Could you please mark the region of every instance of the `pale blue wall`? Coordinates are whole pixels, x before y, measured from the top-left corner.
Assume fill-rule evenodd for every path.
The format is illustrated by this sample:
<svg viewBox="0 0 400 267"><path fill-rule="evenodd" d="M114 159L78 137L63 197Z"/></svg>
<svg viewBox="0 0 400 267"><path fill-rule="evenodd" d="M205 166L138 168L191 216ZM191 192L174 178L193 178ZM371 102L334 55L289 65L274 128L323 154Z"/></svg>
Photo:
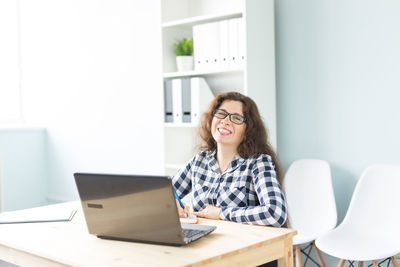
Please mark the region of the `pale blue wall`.
<svg viewBox="0 0 400 267"><path fill-rule="evenodd" d="M39 206L47 204L46 198L47 185L46 181L47 177L47 168L46 133L45 129L32 129L26 128L24 129L0 129L0 173L2 184L2 189L0 195L4 210L7 211L33 207Z"/></svg>
<svg viewBox="0 0 400 267"><path fill-rule="evenodd" d="M331 165L340 222L344 217L356 182L365 168L370 164L377 162L400 163L400 1L354 0L277 0L276 5L276 27L278 151L285 170L293 160L301 158L318 158L327 160Z"/></svg>

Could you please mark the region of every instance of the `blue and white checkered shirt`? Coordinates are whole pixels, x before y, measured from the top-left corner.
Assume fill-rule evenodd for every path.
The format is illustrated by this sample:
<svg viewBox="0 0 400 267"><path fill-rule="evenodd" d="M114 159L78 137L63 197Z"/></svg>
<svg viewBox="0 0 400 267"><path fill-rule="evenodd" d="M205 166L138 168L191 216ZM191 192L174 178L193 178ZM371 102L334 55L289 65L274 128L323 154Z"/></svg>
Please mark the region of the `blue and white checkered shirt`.
<svg viewBox="0 0 400 267"><path fill-rule="evenodd" d="M286 208L286 202L276 175L275 166L270 156L266 154L262 154L257 156L244 159L236 155L226 170L221 175L215 155L217 153L206 150L196 155L190 162L173 177L173 184L178 195L182 198L193 190L192 207L195 212L205 208L205 205L212 205L221 208L220 218L231 221L250 224L267 225L281 227L285 222L287 217Z"/></svg>

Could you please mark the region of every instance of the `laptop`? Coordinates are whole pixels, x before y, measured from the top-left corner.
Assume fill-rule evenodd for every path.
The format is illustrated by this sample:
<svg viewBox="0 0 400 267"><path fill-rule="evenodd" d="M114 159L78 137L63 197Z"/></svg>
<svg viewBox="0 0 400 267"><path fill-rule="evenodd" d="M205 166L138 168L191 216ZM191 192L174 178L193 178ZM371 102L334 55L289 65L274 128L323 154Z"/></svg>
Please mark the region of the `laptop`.
<svg viewBox="0 0 400 267"><path fill-rule="evenodd" d="M74 175L89 233L101 238L128 241L133 241L180 246L187 244L208 234L215 230L215 226L192 224L181 224L179 218L171 181L168 176L124 175L81 173L75 173Z"/></svg>

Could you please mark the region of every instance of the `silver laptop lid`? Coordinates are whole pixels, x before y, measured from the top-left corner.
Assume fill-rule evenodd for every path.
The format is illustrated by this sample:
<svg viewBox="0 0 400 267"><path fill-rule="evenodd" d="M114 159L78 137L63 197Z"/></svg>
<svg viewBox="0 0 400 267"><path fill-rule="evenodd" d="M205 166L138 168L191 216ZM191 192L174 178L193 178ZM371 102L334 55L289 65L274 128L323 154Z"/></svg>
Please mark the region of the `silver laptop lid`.
<svg viewBox="0 0 400 267"><path fill-rule="evenodd" d="M171 182L169 178L165 176L123 175L76 173L74 175L86 221L89 233L97 236L103 238L122 240L127 240L176 245L182 245L186 243L182 235L182 231L174 196Z"/></svg>

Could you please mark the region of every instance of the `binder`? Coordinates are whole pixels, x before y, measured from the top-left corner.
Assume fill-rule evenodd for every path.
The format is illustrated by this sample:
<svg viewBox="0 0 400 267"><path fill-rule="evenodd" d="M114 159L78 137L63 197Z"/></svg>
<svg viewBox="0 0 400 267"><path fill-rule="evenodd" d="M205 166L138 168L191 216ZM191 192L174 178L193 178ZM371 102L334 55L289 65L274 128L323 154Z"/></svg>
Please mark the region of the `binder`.
<svg viewBox="0 0 400 267"><path fill-rule="evenodd" d="M182 122L185 123L190 123L191 121L191 83L190 78L183 78L182 80L181 78L182 96Z"/></svg>
<svg viewBox="0 0 400 267"><path fill-rule="evenodd" d="M240 67L244 67L245 63L246 53L246 41L245 22L243 18L243 17L237 19L238 21L238 66Z"/></svg>
<svg viewBox="0 0 400 267"><path fill-rule="evenodd" d="M204 49L205 53L205 56L206 70L215 70L219 69L220 65L220 26L219 22L211 22L213 23L209 23L202 25L206 28L204 30L206 34L204 39L205 43Z"/></svg>
<svg viewBox="0 0 400 267"><path fill-rule="evenodd" d="M172 81L170 80L165 80L164 83L164 106L165 112L164 110L165 116L165 122L173 122L173 107L172 88Z"/></svg>
<svg viewBox="0 0 400 267"><path fill-rule="evenodd" d="M181 87L182 82L181 79L173 79L172 82L172 97L173 117L173 122L176 123L181 123L182 121L182 85Z"/></svg>
<svg viewBox="0 0 400 267"><path fill-rule="evenodd" d="M228 62L230 68L237 68L238 66L238 58L239 54L238 49L238 18L236 18L228 20L228 26L229 34L228 32L229 38L229 58Z"/></svg>
<svg viewBox="0 0 400 267"><path fill-rule="evenodd" d="M212 22L193 26L194 57L195 59L195 69L198 70L206 70L206 71L219 69L220 65L220 29L219 22Z"/></svg>
<svg viewBox="0 0 400 267"><path fill-rule="evenodd" d="M214 98L214 96L212 92L205 79L200 77L193 77L195 78L191 78L191 104L192 110L191 115L192 119L192 123L198 124L200 120L202 113L206 111L210 103Z"/></svg>
<svg viewBox="0 0 400 267"><path fill-rule="evenodd" d="M220 59L219 57L220 64L220 68L223 69L227 69L229 66L228 59L229 61L229 35L228 20L223 20L219 22L219 26L220 30L219 29L220 37L219 43L220 45Z"/></svg>
<svg viewBox="0 0 400 267"><path fill-rule="evenodd" d="M205 33L206 35L204 28L205 28L203 24L199 24L201 25L194 25L192 30L193 32L193 43L194 65L195 70L203 70L207 67L205 65L204 50L204 45Z"/></svg>

